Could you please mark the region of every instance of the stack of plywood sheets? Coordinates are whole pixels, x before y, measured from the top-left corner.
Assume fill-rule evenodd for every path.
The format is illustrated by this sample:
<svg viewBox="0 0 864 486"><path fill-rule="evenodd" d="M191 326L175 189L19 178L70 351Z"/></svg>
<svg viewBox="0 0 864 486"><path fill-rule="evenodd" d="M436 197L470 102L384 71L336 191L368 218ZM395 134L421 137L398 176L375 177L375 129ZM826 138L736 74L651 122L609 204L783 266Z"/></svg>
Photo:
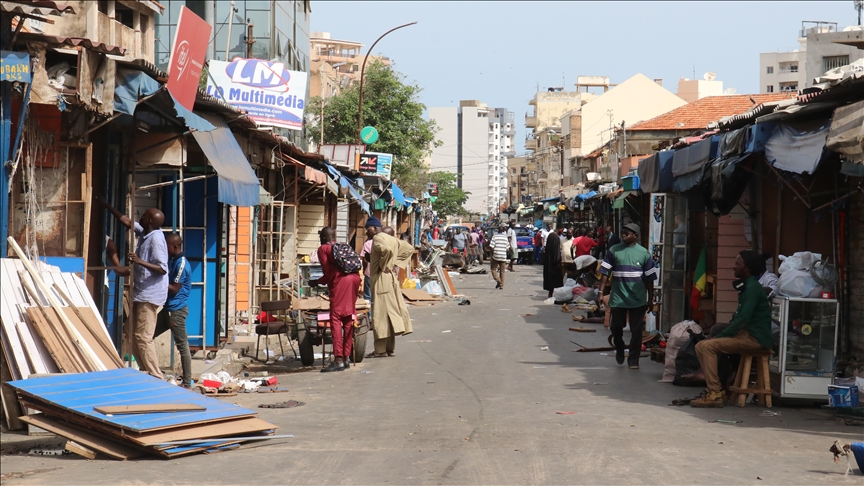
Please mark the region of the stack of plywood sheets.
<svg viewBox="0 0 864 486"><path fill-rule="evenodd" d="M83 280L75 274L60 272L58 268L34 261L20 259L2 258L0 262L0 340L2 340L3 382L25 380L34 375L96 371L121 368L123 364L106 328L105 324ZM3 416L10 429L22 428L16 419L21 412L8 391L0 387L0 396L3 407Z"/></svg>
<svg viewBox="0 0 864 486"><path fill-rule="evenodd" d="M121 460L147 455L173 458L196 453L214 452L233 448L244 442L272 435L277 426L258 418L255 411L207 397L128 368L106 371L38 377L11 383L23 405L43 413L22 417L21 420L67 438L75 444L74 452L84 455L94 453Z"/></svg>

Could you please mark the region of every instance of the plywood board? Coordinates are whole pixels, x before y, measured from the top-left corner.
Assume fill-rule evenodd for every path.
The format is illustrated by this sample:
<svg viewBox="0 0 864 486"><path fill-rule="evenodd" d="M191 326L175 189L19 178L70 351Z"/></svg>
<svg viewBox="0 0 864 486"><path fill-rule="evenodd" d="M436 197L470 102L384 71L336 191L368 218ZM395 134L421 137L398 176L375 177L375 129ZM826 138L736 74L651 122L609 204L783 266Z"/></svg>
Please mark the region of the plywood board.
<svg viewBox="0 0 864 486"><path fill-rule="evenodd" d="M49 373L49 371L41 356L28 327L26 323L20 322L16 324L16 329L23 345L31 366L34 373L41 373L39 374Z"/></svg>
<svg viewBox="0 0 864 486"><path fill-rule="evenodd" d="M48 350L51 357L61 372L70 373L75 373L83 371L79 366L76 358L70 355L70 349L65 346L55 330L45 319L40 308L30 306L27 310L29 322L40 337Z"/></svg>
<svg viewBox="0 0 864 486"><path fill-rule="evenodd" d="M100 362L108 369L115 369L122 366L119 362L119 356L116 355L116 352L109 352L99 340L97 336L92 333L86 324L82 322L75 312L71 307L64 307L63 310L67 317L93 351ZM55 314L53 309L45 309L51 314ZM59 323L59 319L56 321Z"/></svg>
<svg viewBox="0 0 864 486"><path fill-rule="evenodd" d="M439 301L443 300L440 296L436 296L428 293L428 292L418 289L401 289L403 296L407 299L413 301Z"/></svg>
<svg viewBox="0 0 864 486"><path fill-rule="evenodd" d="M274 430L278 427L257 417L250 417L227 422L187 427L152 433L147 433L134 436L130 435L129 439L143 445L155 445L174 441L204 439L223 437L238 436L242 434L249 435Z"/></svg>
<svg viewBox="0 0 864 486"><path fill-rule="evenodd" d="M163 413L178 412L206 410L206 407L194 404L150 404L148 405L130 405L108 406L98 406L93 408L98 412L105 414L119 415L126 414L155 413Z"/></svg>
<svg viewBox="0 0 864 486"><path fill-rule="evenodd" d="M146 374L130 368L76 374L65 374L30 379L10 384L29 402L46 404L48 408L56 408L86 418L90 422L98 422L137 433L141 433L220 421L226 421L255 415L255 411L199 394L168 383ZM165 403L188 403L202 405L207 410L177 414L161 413L107 416L95 411L93 406L120 405L147 405Z"/></svg>
<svg viewBox="0 0 864 486"><path fill-rule="evenodd" d="M94 434L72 425L60 419L47 416L44 413L20 417L22 421L49 431L116 459L125 460L143 456L143 452L138 450L131 446L120 443L102 436Z"/></svg>

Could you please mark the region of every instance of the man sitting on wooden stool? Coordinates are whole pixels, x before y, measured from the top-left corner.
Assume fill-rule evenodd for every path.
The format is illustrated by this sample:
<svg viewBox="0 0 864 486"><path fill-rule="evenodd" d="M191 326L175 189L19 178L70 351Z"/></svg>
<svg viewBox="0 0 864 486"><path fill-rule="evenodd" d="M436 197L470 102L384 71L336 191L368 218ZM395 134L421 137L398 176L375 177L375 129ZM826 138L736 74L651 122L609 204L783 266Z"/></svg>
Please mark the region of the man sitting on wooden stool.
<svg viewBox="0 0 864 486"><path fill-rule="evenodd" d="M690 402L693 407L707 408L724 406L724 395L718 373L717 354L738 354L771 349L772 342L771 333L771 309L765 292L756 277L764 271L764 259L751 250L743 250L737 256L733 269L736 280L733 285L739 293L739 305L728 326L719 333L716 338L703 340L696 345L696 353L705 376L707 387L706 395Z"/></svg>

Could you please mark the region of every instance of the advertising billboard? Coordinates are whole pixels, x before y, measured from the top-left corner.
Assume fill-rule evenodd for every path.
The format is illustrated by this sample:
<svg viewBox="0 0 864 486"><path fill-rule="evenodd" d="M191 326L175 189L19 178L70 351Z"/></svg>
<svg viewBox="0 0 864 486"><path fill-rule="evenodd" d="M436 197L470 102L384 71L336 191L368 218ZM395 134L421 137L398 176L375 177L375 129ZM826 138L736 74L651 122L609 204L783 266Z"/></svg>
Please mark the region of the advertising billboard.
<svg viewBox="0 0 864 486"><path fill-rule="evenodd" d="M283 63L254 59L237 58L230 62L220 61L209 61L210 76L207 86L207 94L222 99L232 106L247 112L249 117L260 126L273 126L297 130L301 130L303 125L303 115L306 99L307 74L303 72L290 71L286 69Z"/></svg>
<svg viewBox="0 0 864 486"><path fill-rule="evenodd" d="M360 161L358 171L365 175L375 175L380 176L386 179L390 178L392 167L392 154L368 152L360 155Z"/></svg>
<svg viewBox="0 0 864 486"><path fill-rule="evenodd" d="M208 43L212 27L184 5L181 10L174 38L169 65L169 76L167 84L167 89L181 105L189 110L193 110L196 95L205 60Z"/></svg>

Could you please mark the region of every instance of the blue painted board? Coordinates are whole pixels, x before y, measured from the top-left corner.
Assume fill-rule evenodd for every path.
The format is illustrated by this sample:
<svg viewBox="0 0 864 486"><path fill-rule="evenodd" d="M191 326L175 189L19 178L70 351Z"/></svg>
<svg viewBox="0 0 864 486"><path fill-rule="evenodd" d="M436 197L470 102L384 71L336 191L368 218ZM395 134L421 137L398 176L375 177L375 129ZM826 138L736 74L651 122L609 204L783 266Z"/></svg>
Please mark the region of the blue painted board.
<svg viewBox="0 0 864 486"><path fill-rule="evenodd" d="M42 256L38 259L49 265L57 266L61 272L74 273L79 274L79 276L84 274L84 259L77 257Z"/></svg>
<svg viewBox="0 0 864 486"><path fill-rule="evenodd" d="M8 384L24 394L94 420L139 433L178 427L198 423L254 416L256 411L220 401L168 383L134 369L122 368L114 370L73 374L66 374L16 381ZM93 407L127 405L194 404L207 408L200 411L120 415L109 416L96 411Z"/></svg>

